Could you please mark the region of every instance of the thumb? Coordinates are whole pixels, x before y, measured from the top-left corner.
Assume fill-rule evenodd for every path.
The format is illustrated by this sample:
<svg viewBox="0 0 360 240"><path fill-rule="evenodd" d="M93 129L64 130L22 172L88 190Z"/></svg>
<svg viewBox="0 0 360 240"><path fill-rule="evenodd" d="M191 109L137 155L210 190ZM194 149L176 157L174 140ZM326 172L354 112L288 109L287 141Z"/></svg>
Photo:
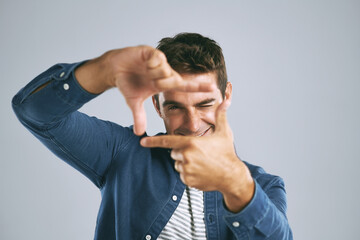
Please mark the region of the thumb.
<svg viewBox="0 0 360 240"><path fill-rule="evenodd" d="M137 102L130 106L129 106L132 112L134 121L134 133L139 136L143 135L145 133L146 127L146 114L143 102Z"/></svg>
<svg viewBox="0 0 360 240"><path fill-rule="evenodd" d="M215 114L215 125L216 127L215 132L220 133L226 132L228 128L227 115L226 116L227 110L227 109L229 105L228 101L224 100L218 107Z"/></svg>

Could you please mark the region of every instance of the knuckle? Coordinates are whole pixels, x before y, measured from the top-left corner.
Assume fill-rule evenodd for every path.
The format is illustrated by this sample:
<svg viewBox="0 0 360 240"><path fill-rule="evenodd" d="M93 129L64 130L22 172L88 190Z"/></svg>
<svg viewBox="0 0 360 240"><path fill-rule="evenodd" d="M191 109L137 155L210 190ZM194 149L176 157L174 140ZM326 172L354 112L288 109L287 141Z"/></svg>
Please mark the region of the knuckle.
<svg viewBox="0 0 360 240"><path fill-rule="evenodd" d="M174 84L178 87L180 88L180 87L184 88L184 83L181 77L177 75L175 75L173 76L174 80ZM184 90L186 90L185 88ZM185 86L186 88L186 85Z"/></svg>
<svg viewBox="0 0 360 240"><path fill-rule="evenodd" d="M169 142L168 139L164 138L162 140L161 138L160 144L163 146L168 147L169 146Z"/></svg>
<svg viewBox="0 0 360 240"><path fill-rule="evenodd" d="M189 143L190 146L196 146L197 142L197 139L195 138L190 138L188 143Z"/></svg>
<svg viewBox="0 0 360 240"><path fill-rule="evenodd" d="M182 174L182 178L183 182L187 185L189 185L190 181L189 180L189 176L185 174Z"/></svg>
<svg viewBox="0 0 360 240"><path fill-rule="evenodd" d="M192 167L190 163L186 163L188 164L183 164L183 173L187 175L185 176L191 176L194 172Z"/></svg>
<svg viewBox="0 0 360 240"><path fill-rule="evenodd" d="M193 153L188 149L187 149L183 151L182 154L184 162L186 162L190 167L192 162L193 162L192 157Z"/></svg>
<svg viewBox="0 0 360 240"><path fill-rule="evenodd" d="M171 73L168 67L163 65L157 69L157 74L158 76L156 77L168 77Z"/></svg>
<svg viewBox="0 0 360 240"><path fill-rule="evenodd" d="M189 169L187 165L183 165L183 174L187 176L189 175Z"/></svg>
<svg viewBox="0 0 360 240"><path fill-rule="evenodd" d="M167 60L166 55L161 51L160 50L156 50L155 53L157 56L158 57L162 60L168 61Z"/></svg>
<svg viewBox="0 0 360 240"><path fill-rule="evenodd" d="M185 161L189 162L189 151L188 150L184 150L182 154L183 154L184 160L187 160Z"/></svg>
<svg viewBox="0 0 360 240"><path fill-rule="evenodd" d="M172 72L169 66L167 65L162 68L162 72L161 72L163 76L167 77L171 76Z"/></svg>
<svg viewBox="0 0 360 240"><path fill-rule="evenodd" d="M161 81L157 80L153 81L153 83L154 87L158 89L162 87Z"/></svg>

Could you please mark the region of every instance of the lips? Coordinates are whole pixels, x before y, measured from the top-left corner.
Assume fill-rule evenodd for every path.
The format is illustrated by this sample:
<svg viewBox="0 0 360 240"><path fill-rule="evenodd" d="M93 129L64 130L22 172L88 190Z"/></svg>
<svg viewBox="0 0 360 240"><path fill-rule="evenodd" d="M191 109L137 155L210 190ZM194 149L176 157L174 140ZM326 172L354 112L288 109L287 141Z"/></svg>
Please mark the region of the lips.
<svg viewBox="0 0 360 240"><path fill-rule="evenodd" d="M211 134L212 130L213 128L214 130L214 126L212 125L210 126L204 131L199 134L197 132L199 131L195 132L191 132L186 130L176 131L174 133L175 135L188 136L201 137L206 135Z"/></svg>

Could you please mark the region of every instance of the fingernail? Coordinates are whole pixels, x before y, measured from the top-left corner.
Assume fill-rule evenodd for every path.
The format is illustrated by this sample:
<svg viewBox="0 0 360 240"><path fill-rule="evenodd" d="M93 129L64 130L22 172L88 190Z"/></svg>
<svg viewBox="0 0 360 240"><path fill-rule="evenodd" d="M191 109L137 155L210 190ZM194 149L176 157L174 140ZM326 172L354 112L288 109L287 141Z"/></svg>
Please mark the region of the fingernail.
<svg viewBox="0 0 360 240"><path fill-rule="evenodd" d="M140 143L142 146L146 146L146 142L147 142L146 138L142 138L140 141Z"/></svg>
<svg viewBox="0 0 360 240"><path fill-rule="evenodd" d="M146 132L142 131L142 132L137 129L135 125L133 130L134 134L138 136L141 136Z"/></svg>

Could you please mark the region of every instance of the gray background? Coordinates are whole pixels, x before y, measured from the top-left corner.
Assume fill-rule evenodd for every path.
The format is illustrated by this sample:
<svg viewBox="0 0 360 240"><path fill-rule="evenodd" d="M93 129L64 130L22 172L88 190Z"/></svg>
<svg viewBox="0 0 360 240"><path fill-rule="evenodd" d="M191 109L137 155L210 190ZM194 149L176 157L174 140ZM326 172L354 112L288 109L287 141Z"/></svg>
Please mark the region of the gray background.
<svg viewBox="0 0 360 240"><path fill-rule="evenodd" d="M234 85L233 102L228 114L235 137L236 146L241 158L255 164L263 166L268 172L282 176L286 183L288 198L288 217L296 239L304 240L359 239L357 232L360 217L358 176L360 151L360 96L360 1L192 1L96 1L92 0L72 1L33 1L1 0L0 7L1 128L0 195L0 239L92 239L100 198L99 190L83 176L54 156L17 121L10 107L11 98L17 91L38 74L56 62L73 62L97 56L109 49L141 44L156 45L160 38L184 31L199 32L216 40L222 46L227 63L229 79ZM86 113L127 125L132 123L131 115L124 103L122 96L114 88L83 107ZM162 123L147 101L148 131L150 135L163 130Z"/></svg>

